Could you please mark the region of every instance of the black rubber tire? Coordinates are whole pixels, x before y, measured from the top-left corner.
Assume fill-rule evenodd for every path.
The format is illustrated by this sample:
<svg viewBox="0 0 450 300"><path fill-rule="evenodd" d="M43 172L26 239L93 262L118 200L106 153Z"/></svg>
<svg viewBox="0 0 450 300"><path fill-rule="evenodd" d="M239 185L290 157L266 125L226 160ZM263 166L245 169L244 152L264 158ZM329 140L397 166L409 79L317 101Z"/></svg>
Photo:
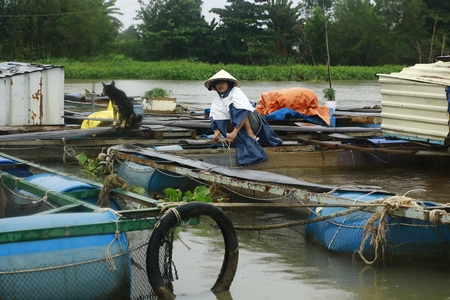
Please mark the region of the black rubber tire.
<svg viewBox="0 0 450 300"><path fill-rule="evenodd" d="M224 258L221 270L215 283L211 289L212 292L217 293L229 290L229 288L234 278L237 268L239 252L237 234L232 222L222 210L211 204L199 202L192 202L178 206L176 209L182 220L203 215L211 217L216 222L220 229L224 238L225 250ZM146 262L147 272L148 278L153 289L159 299L174 299L175 295L172 292L165 284L160 271L159 252L160 246L169 230L178 222L176 214L171 210L159 220L159 226L154 229L148 244Z"/></svg>

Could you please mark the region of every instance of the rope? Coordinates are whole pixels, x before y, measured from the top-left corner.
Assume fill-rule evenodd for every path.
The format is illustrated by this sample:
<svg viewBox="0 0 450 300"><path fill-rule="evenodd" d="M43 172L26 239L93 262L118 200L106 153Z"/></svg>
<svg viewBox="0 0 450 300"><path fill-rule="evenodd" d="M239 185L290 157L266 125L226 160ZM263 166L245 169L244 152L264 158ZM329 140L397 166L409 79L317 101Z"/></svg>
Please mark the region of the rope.
<svg viewBox="0 0 450 300"><path fill-rule="evenodd" d="M160 224L160 222L171 210L174 213L177 219L177 222L180 223L182 221L181 216L177 210L175 209L177 208L169 208L171 209L167 210L166 211L162 217L157 221L154 227L154 228L158 228ZM173 204L172 202L171 204Z"/></svg>
<svg viewBox="0 0 450 300"><path fill-rule="evenodd" d="M102 153L104 152L99 153L98 156L99 163L105 165L105 173L108 174L113 174L114 172L114 161L117 159L115 154L116 154L117 151L115 149L109 148L108 147L107 153Z"/></svg>
<svg viewBox="0 0 450 300"><path fill-rule="evenodd" d="M64 144L63 150L64 150L63 156L63 160L64 164L68 164L67 162L67 158L70 158L76 161L76 155L82 151L75 151L73 145L67 144L67 138L63 136L62 140Z"/></svg>
<svg viewBox="0 0 450 300"><path fill-rule="evenodd" d="M354 207L349 209L334 213L329 215L317 217L310 219L295 221L277 224L268 225L260 226L235 226L236 231L237 230L263 230L276 229L288 227L301 225L305 225L311 223L318 222L338 217L352 213L361 209L361 207Z"/></svg>
<svg viewBox="0 0 450 300"><path fill-rule="evenodd" d="M50 270L59 269L68 267L72 267L82 265L98 262L104 260L104 258L99 258L101 259L96 259L85 261L75 263L71 263L63 265L53 266L34 269L16 270L12 271L0 271L0 275L9 274L18 274L32 272L38 272ZM123 256L129 252L125 253L122 253L111 256L113 258Z"/></svg>
<svg viewBox="0 0 450 300"><path fill-rule="evenodd" d="M111 208L107 207L99 207L94 210L94 213L103 213L107 211L109 211L113 213L117 218L121 218L123 216L115 210Z"/></svg>
<svg viewBox="0 0 450 300"><path fill-rule="evenodd" d="M116 220L112 220L116 223L116 229L115 233L114 238L110 243L105 251L105 259L108 270L113 271L117 270L116 269L115 263L109 251L112 245L115 241L117 239L121 244L120 237L120 233L118 225L118 223Z"/></svg>
<svg viewBox="0 0 450 300"><path fill-rule="evenodd" d="M334 241L341 229L345 223L346 219L347 216L345 216L342 221L341 224L338 225L338 231L337 229L333 236L333 237L328 245L328 249L330 249ZM370 192L365 194L360 196L361 197L356 198L353 202L354 203L362 198L371 194L375 192L376 191L372 191ZM334 188L333 191L335 190ZM330 191L329 193L331 193Z"/></svg>
<svg viewBox="0 0 450 300"><path fill-rule="evenodd" d="M429 220L434 223L437 224L442 224L441 219L441 217L447 214L447 211L438 209L433 209L429 214Z"/></svg>
<svg viewBox="0 0 450 300"><path fill-rule="evenodd" d="M0 180L0 182L5 189L10 193L23 200L30 202L28 205L36 204L42 202L46 203L48 205L53 208L57 207L47 201L48 199L48 193L51 192L57 192L53 190L47 190L45 195L41 198L33 197L27 197L26 195L18 193L13 190L6 185L3 180ZM15 181L16 189L18 189L18 182L20 178ZM23 204L26 205L28 204Z"/></svg>
<svg viewBox="0 0 450 300"><path fill-rule="evenodd" d="M227 139L221 139L219 140L221 143L225 153L228 153L229 159L229 167L232 167L233 165L231 153L231 143L229 143L225 140Z"/></svg>
<svg viewBox="0 0 450 300"><path fill-rule="evenodd" d="M387 219L387 215L393 211L398 210L402 206L421 209L424 208L411 198L404 196L411 191L408 192L400 196L393 196L378 202L385 204L384 208L380 211L374 213L367 221L363 229L363 234L360 249L355 251L355 252L359 254L362 260L367 264L372 264L378 259L379 251L381 254L383 265L385 260L384 253L385 247L387 244L386 237L386 233L388 229ZM363 252L366 242L371 237L369 244L375 248L375 254L374 259L370 261L364 257ZM373 224L378 221L377 227Z"/></svg>
<svg viewBox="0 0 450 300"><path fill-rule="evenodd" d="M106 176L104 180L104 184L103 184L98 198L97 205L101 207L109 207L109 195L110 191L116 188L120 188L124 190L129 190L130 187L127 181L123 179L116 174L112 174L107 176Z"/></svg>
<svg viewBox="0 0 450 300"><path fill-rule="evenodd" d="M180 242L189 250L191 250L191 246L190 248L181 238L173 228L172 227L173 232Z"/></svg>

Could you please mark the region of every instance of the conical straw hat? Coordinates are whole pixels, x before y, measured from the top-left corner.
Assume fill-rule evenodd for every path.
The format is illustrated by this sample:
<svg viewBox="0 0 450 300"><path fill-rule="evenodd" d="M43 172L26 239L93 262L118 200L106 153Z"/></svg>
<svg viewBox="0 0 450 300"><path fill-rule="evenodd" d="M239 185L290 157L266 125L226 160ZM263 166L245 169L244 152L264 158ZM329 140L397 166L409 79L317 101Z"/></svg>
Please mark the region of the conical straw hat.
<svg viewBox="0 0 450 300"><path fill-rule="evenodd" d="M220 80L230 81L234 82L236 87L240 87L241 85L241 83L230 74L226 71L222 69L205 82L204 85L208 90L211 90L211 86L214 81L222 81Z"/></svg>

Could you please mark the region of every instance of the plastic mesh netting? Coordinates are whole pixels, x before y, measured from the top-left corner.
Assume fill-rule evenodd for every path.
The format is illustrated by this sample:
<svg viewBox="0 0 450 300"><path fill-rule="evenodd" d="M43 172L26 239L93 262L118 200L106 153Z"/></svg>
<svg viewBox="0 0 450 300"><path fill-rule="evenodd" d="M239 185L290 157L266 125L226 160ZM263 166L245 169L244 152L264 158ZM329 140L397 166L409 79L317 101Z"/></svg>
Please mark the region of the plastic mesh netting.
<svg viewBox="0 0 450 300"><path fill-rule="evenodd" d="M129 244L129 251L101 259L81 261L76 263L46 266L43 259L41 268L25 269L0 272L0 299L157 299L151 287L148 279L145 265L147 246L151 231L135 231L126 233ZM171 286L172 277L171 272L171 250L172 240L169 236L161 247L160 255L161 271L166 282ZM39 255L34 259L39 260Z"/></svg>

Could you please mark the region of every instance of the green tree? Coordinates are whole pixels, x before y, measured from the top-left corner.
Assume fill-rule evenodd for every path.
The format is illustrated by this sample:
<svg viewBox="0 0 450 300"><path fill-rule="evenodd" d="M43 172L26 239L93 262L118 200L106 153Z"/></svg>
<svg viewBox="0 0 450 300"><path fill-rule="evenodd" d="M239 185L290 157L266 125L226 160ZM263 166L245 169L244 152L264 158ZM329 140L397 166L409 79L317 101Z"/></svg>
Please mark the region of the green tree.
<svg viewBox="0 0 450 300"><path fill-rule="evenodd" d="M263 43L265 39L262 20L263 5L241 0L227 0L228 5L225 5L225 8L212 8L210 11L220 16L220 21L214 32L214 62L248 64L258 64L265 55L265 51Z"/></svg>
<svg viewBox="0 0 450 300"><path fill-rule="evenodd" d="M384 62L380 61L386 53L383 54L382 41L384 34L384 26L380 26L380 21L372 5L370 0L339 0L335 2L334 19L334 24L331 29L329 34L333 36L332 45L332 50L333 60L334 64L368 66L366 65L374 65Z"/></svg>
<svg viewBox="0 0 450 300"><path fill-rule="evenodd" d="M426 7L423 13L426 23L425 27L429 33L429 37L428 46L429 57L426 61L432 62L436 56L450 54L450 47L446 45L449 43L450 38L449 34L450 30L450 1L434 0L423 0Z"/></svg>
<svg viewBox="0 0 450 300"><path fill-rule="evenodd" d="M315 64L326 64L327 60L327 52L325 40L326 33L325 32L323 13L321 8L317 6L312 10L310 17L306 21L304 27L304 36L302 46L304 50L305 56L306 61ZM332 24L327 19L328 27Z"/></svg>
<svg viewBox="0 0 450 300"><path fill-rule="evenodd" d="M123 23L117 18L113 15L123 15L119 8L115 7L114 8L116 0L112 0L106 1L102 0L102 5L103 14L106 14L116 30L118 30L118 31L124 27Z"/></svg>
<svg viewBox="0 0 450 300"><path fill-rule="evenodd" d="M58 39L57 48L57 56L63 57L84 58L103 54L110 51L104 49L109 49L119 32L120 27L118 23L111 20L108 13L115 10L109 10L109 7L115 3L115 0L105 2L102 0L85 0L81 1L65 1L61 8L62 14L57 21L57 31L55 35Z"/></svg>
<svg viewBox="0 0 450 300"><path fill-rule="evenodd" d="M80 58L100 54L111 44L117 34L121 23L116 22L114 18L110 19L111 14L118 13L110 7L114 5L115 0L106 1L100 0L81 0L75 1L67 0L63 1L57 0L1 0L3 5L1 9L0 28L1 32L0 39L0 58L7 60L32 60L51 57L57 57Z"/></svg>
<svg viewBox="0 0 450 300"><path fill-rule="evenodd" d="M271 42L272 42L275 55L282 57L286 57L292 54L291 50L293 45L301 41L302 31L302 24L300 19L302 4L299 4L293 8L293 1L289 0L267 0L264 6L267 17L266 23Z"/></svg>
<svg viewBox="0 0 450 300"><path fill-rule="evenodd" d="M401 0L397 1L381 0L376 0L374 8L376 15L378 16L377 21L373 26L380 28L380 32L374 32L379 36L378 40L380 52L384 53L383 60L378 59L378 64L394 63L399 64L413 64L424 60L429 49L429 34L426 29L425 16L426 7L421 0Z"/></svg>
<svg viewBox="0 0 450 300"><path fill-rule="evenodd" d="M204 52L205 37L208 37L210 31L207 23L201 13L202 0L152 0L146 5L140 0L141 7L138 12L137 19L142 20L142 24L137 25L138 30L142 40L142 46L147 50L144 54L146 60L160 60L164 59L168 60L177 59L198 59Z"/></svg>

